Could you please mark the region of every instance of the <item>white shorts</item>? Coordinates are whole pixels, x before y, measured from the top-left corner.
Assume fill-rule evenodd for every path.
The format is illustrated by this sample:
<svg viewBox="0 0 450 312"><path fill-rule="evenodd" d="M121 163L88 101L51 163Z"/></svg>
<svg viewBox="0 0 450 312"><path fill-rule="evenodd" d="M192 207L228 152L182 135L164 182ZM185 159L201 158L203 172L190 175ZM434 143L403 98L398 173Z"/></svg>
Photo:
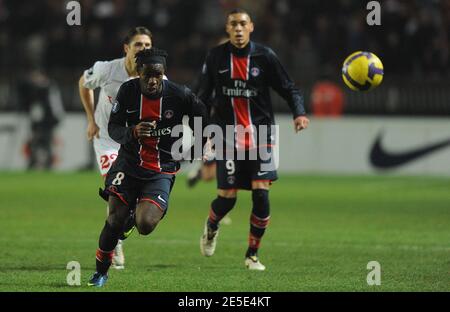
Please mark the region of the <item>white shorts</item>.
<svg viewBox="0 0 450 312"><path fill-rule="evenodd" d="M96 159L100 172L102 176L106 176L107 173L111 167L111 166L117 157L120 146L121 145L109 138L100 137L99 139L95 138L93 144L96 155Z"/></svg>

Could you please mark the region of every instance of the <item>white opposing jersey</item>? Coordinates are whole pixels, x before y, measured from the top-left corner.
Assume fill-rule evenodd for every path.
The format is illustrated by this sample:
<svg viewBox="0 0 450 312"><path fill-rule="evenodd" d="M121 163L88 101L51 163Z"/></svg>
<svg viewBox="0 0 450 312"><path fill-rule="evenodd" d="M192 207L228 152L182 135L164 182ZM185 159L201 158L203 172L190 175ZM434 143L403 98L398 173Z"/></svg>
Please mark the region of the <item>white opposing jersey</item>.
<svg viewBox="0 0 450 312"><path fill-rule="evenodd" d="M101 139L109 141L118 151L120 145L110 138L108 132L108 124L113 102L121 85L126 81L130 79L125 67L125 58L121 58L110 61L97 61L94 66L84 72L84 87L90 89L100 88L100 92L95 110L95 120L100 129L99 135Z"/></svg>
<svg viewBox="0 0 450 312"><path fill-rule="evenodd" d="M121 58L110 61L98 61L89 69L84 71L84 87L90 89L95 89L100 88L100 92L98 98L94 116L95 121L99 128L99 138L94 137L93 143L97 162L101 174L105 176L117 156L120 145L109 137L108 126L111 110L119 89L122 84L128 80L134 78L129 76L126 70L125 63L125 58ZM165 75L163 78L168 79Z"/></svg>

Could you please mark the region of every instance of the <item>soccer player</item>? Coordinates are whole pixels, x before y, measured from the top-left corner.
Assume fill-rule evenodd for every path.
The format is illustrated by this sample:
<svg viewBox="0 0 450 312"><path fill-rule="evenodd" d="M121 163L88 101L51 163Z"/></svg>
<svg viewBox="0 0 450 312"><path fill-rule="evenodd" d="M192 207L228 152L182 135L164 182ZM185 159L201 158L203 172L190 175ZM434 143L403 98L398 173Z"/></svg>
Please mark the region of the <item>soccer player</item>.
<svg viewBox="0 0 450 312"><path fill-rule="evenodd" d="M250 41L250 36L254 29L254 25L248 13L241 9L236 9L227 15L226 30L230 41L210 50L203 67L198 95L204 103L215 91L215 122L226 130L227 125L249 130L250 136L233 141L232 148L236 147L235 151L242 150L247 152L246 160L236 160L227 156L222 160L217 160L217 169L218 197L212 201L210 211L200 241L200 251L205 256L212 256L215 250L219 229L219 223L234 206L236 202L238 189L251 190L253 206L250 221L249 244L245 256L245 266L251 270L265 270L265 266L259 261L258 254L261 240L268 225L270 217L269 190L272 181L277 179L276 167L271 170L262 170L263 166L268 160L258 156L256 160L252 160L248 157L252 149L257 149L263 145L267 147L270 155L273 135L269 126L274 125L274 120L269 88L271 87L286 100L293 114L293 121L296 132L307 128L309 123L303 104L303 97L288 75L275 54L269 47ZM261 126L268 126L267 139L265 143L257 139L257 132L252 132L253 126L257 129Z"/></svg>
<svg viewBox="0 0 450 312"><path fill-rule="evenodd" d="M123 44L125 57L105 62L99 61L94 64L94 66L84 72L79 81L79 94L85 110L88 122L87 131L87 136L88 140L93 142L97 162L101 175L105 177L112 164L116 159L120 145L110 138L108 131L108 123L112 105L116 97L119 88L122 83L137 75L135 59L135 54L141 50L151 48L152 44L152 34L146 27L137 27L130 30L125 39ZM117 269L124 269L125 259L122 246L122 241L119 241L115 250L113 261L113 267ZM94 112L94 89L100 88L97 105Z"/></svg>
<svg viewBox="0 0 450 312"><path fill-rule="evenodd" d="M174 184L176 172L181 168L179 163L171 152L173 143L177 142L177 138L171 136L172 130L175 126L182 126L182 118L186 115L191 118L200 117L206 122L206 106L187 88L163 79L167 53L161 50L153 48L140 51L136 56L138 78L125 82L121 87L112 108L108 129L110 137L121 145L118 155L106 177L103 197L108 200L110 212L99 238L99 247L96 254L96 271L87 285L102 287L108 279L107 272L110 266L114 249L128 222L131 210L135 210L134 224L141 235L149 235L168 211L169 195Z"/></svg>

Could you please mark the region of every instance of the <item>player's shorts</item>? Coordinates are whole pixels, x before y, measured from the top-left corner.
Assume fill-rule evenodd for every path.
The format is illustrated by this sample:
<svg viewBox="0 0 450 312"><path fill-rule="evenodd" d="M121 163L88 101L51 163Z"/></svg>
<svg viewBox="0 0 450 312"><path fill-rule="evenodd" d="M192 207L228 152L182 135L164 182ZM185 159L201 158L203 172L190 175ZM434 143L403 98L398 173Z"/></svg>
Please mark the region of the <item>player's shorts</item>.
<svg viewBox="0 0 450 312"><path fill-rule="evenodd" d="M115 164L107 174L105 182L105 189L101 195L106 201L110 195L118 197L122 202L128 206L130 210L134 210L137 203L144 201L150 202L155 205L166 214L169 204L169 196L175 181L175 175L171 174L156 173L147 179L140 179L129 175L123 170L121 170L120 165Z"/></svg>
<svg viewBox="0 0 450 312"><path fill-rule="evenodd" d="M269 159L263 160L259 157L255 160L251 160L246 156L245 160L216 160L217 165L216 169L217 183L217 188L225 190L236 189L252 190L252 181L265 181L272 182L277 180L278 178L274 165L271 165L274 156L270 155Z"/></svg>
<svg viewBox="0 0 450 312"><path fill-rule="evenodd" d="M118 151L121 146L110 138L99 137L101 138L94 138L93 144L96 156L96 159L101 175L105 177L118 155Z"/></svg>

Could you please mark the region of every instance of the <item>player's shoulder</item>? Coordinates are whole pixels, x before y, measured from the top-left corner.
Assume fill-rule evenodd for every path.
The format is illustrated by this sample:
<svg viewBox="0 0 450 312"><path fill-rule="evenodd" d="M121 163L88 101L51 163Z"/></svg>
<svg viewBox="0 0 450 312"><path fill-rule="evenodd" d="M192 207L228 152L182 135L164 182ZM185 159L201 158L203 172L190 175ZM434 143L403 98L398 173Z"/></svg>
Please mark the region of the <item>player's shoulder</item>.
<svg viewBox="0 0 450 312"><path fill-rule="evenodd" d="M128 79L128 73L126 72L125 65L125 58L123 57L124 58L115 59L108 62L109 69L110 73L110 80L123 81L129 80Z"/></svg>
<svg viewBox="0 0 450 312"><path fill-rule="evenodd" d="M120 73L124 72L124 58L121 59L107 60L106 61L102 60L96 61L93 66L87 72L87 76L97 77L101 78L104 82L110 79L114 76L118 76ZM119 78L114 78L117 79Z"/></svg>
<svg viewBox="0 0 450 312"><path fill-rule="evenodd" d="M124 69L125 65L125 58L117 58L119 59L115 59L107 61L106 62L106 66L107 66L112 70L110 71L115 71Z"/></svg>
<svg viewBox="0 0 450 312"><path fill-rule="evenodd" d="M261 55L270 56L268 57L276 56L276 54L273 50L273 49L266 45L256 42L251 41L252 47L252 52L250 52L254 55Z"/></svg>
<svg viewBox="0 0 450 312"><path fill-rule="evenodd" d="M119 58L121 59L105 60L100 60L95 62L94 66L97 67L104 69L108 69L109 70L117 68L121 66L124 66L124 58Z"/></svg>
<svg viewBox="0 0 450 312"><path fill-rule="evenodd" d="M214 47L210 49L211 53L215 53L224 51L228 49L229 41L227 41Z"/></svg>
<svg viewBox="0 0 450 312"><path fill-rule="evenodd" d="M229 41L214 47L209 50L209 57L215 58L216 57L220 57L225 54L227 54L229 53L229 49L228 44L229 46Z"/></svg>
<svg viewBox="0 0 450 312"><path fill-rule="evenodd" d="M174 96L185 97L188 92L189 94L190 90L186 85L179 84L169 80L164 80L163 82L165 85L166 91L164 92L168 95Z"/></svg>
<svg viewBox="0 0 450 312"><path fill-rule="evenodd" d="M139 82L139 78L134 78L126 81L121 85L119 91L122 92L128 92L126 93L133 92L140 92Z"/></svg>

